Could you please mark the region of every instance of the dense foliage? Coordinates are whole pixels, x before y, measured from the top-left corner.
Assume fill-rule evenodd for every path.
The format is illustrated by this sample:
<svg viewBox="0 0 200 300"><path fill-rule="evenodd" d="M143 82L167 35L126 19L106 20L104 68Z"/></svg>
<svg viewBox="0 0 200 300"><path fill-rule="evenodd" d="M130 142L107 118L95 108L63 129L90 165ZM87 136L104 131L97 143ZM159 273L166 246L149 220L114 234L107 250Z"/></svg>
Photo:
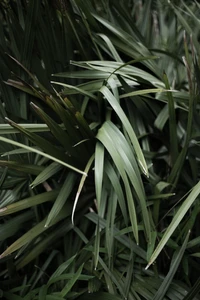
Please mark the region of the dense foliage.
<svg viewBox="0 0 200 300"><path fill-rule="evenodd" d="M56 299L103 299L158 300L165 299L180 300L200 299L200 261L199 196L200 191L199 146L200 135L199 106L200 72L199 68L200 6L197 2L189 1L79 0L48 1L32 0L0 1L0 80L0 167L0 296L4 299Z"/></svg>

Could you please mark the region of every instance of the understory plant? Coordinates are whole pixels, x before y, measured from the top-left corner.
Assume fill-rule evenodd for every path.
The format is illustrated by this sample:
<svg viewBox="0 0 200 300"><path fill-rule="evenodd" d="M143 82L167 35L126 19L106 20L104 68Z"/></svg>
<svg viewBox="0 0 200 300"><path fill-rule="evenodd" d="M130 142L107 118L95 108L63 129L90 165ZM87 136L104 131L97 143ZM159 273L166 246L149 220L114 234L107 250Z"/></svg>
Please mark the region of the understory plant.
<svg viewBox="0 0 200 300"><path fill-rule="evenodd" d="M199 174L199 74L199 6L198 2L154 1L97 1L5 1L1 1L0 47L1 59L0 126L0 196L0 265L0 295L6 299L105 299L156 300L167 299L180 300L200 299L199 260L200 255L199 216L199 195L200 191Z"/></svg>

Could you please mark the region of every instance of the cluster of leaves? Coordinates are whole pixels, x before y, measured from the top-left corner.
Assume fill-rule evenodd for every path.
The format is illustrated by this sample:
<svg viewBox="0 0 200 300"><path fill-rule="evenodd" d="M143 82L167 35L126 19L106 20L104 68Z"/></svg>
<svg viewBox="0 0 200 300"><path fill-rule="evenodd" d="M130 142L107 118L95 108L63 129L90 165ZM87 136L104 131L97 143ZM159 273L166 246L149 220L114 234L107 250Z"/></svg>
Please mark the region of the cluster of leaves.
<svg viewBox="0 0 200 300"><path fill-rule="evenodd" d="M119 0L117 4L114 0L91 1L87 0L55 1L19 1L1 1L0 28L1 79L0 108L0 149L1 155L0 166L0 246L0 280L1 296L6 299L117 299L156 300L167 299L180 300L200 299L198 294L200 287L198 260L200 256L199 215L200 208L198 198L200 192L199 173L199 62L199 51L198 42L200 31L199 21L200 7L198 3L183 2L177 7L175 2Z"/></svg>

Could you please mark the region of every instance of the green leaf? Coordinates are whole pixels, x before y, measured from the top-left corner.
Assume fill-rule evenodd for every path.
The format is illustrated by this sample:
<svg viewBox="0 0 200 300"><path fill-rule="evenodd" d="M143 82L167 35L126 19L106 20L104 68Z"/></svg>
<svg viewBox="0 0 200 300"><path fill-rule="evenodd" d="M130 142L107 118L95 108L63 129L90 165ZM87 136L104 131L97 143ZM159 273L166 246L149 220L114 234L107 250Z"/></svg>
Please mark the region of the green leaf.
<svg viewBox="0 0 200 300"><path fill-rule="evenodd" d="M123 288L121 279L120 282L117 277L114 272L111 272L101 257L99 257L99 262L103 269L106 274L110 277L117 287L122 297L126 298L125 292L124 290L124 286Z"/></svg>
<svg viewBox="0 0 200 300"><path fill-rule="evenodd" d="M30 132L26 129L22 127L18 124L7 118L6 119L10 124L12 126L17 129L23 134L33 143L41 149L53 156L57 157L59 159L66 160L67 158L67 157L64 152L57 147L56 147L46 139L45 139L38 135L32 132Z"/></svg>
<svg viewBox="0 0 200 300"><path fill-rule="evenodd" d="M67 261L63 262L51 276L48 282L48 286L49 285L53 282L51 281L55 279L58 277L66 271L67 271L68 267L73 263L77 255L75 254L74 256L70 257Z"/></svg>
<svg viewBox="0 0 200 300"><path fill-rule="evenodd" d="M131 220L132 228L137 244L138 242L138 231L137 218L134 201L130 186L130 184L124 168L124 164L121 158L121 156L114 146L113 141L107 130L106 131L103 125L102 127L99 131L97 137L102 143L109 153L113 160L123 180L125 188L127 199L129 211L129 215Z"/></svg>
<svg viewBox="0 0 200 300"><path fill-rule="evenodd" d="M33 103L31 103L31 105L34 109L36 113L40 116L47 125L54 136L64 148L65 150L71 152L71 147L70 147L68 135L66 133L60 126L41 109Z"/></svg>
<svg viewBox="0 0 200 300"><path fill-rule="evenodd" d="M0 241L4 241L9 237L14 235L19 229L23 227L25 222L29 221L33 216L33 212L29 211L24 213L23 213L7 221L3 224L0 227Z"/></svg>
<svg viewBox="0 0 200 300"><path fill-rule="evenodd" d="M43 264L40 271L38 272L37 276L32 284L32 289L34 288L40 279L43 275L43 274L56 255L58 255L58 251L57 250L53 250L47 258Z"/></svg>
<svg viewBox="0 0 200 300"><path fill-rule="evenodd" d="M117 51L109 38L104 34L98 34L98 36L99 36L104 40L113 56L116 61L122 62L122 61Z"/></svg>
<svg viewBox="0 0 200 300"><path fill-rule="evenodd" d="M36 149L37 148L27 146L21 143L13 141L13 140L5 138L0 136L0 140L6 143L11 144L18 147L23 148L30 151L30 152L34 152L50 159L67 167L68 167L73 170L81 174L85 174L84 172L72 166L71 166L63 161L53 156Z"/></svg>
<svg viewBox="0 0 200 300"><path fill-rule="evenodd" d="M42 300L46 299L47 291L47 287L48 286L44 285L40 288L38 296L38 300Z"/></svg>
<svg viewBox="0 0 200 300"><path fill-rule="evenodd" d="M114 236L117 241L118 241L123 245L134 252L135 253L141 258L145 260L146 260L146 252L140 247L131 239L125 235L121 236L120 235L120 231L115 226L114 228ZM106 226L106 221L102 218L97 215L98 214L92 213L90 213L85 216L94 223L97 224L99 221L100 228L103 228L103 230Z"/></svg>
<svg viewBox="0 0 200 300"><path fill-rule="evenodd" d="M72 214L72 223L74 223L74 217L75 211L80 195L81 192L83 188L84 184L85 181L88 173L94 160L95 155L93 154L89 160L85 168L83 176L81 178L79 185L78 190L76 194L75 200L73 205Z"/></svg>
<svg viewBox="0 0 200 300"><path fill-rule="evenodd" d="M83 268L84 264L82 264L78 269L76 273L74 275L69 281L66 285L62 290L60 293L61 297L65 297L68 293L79 278Z"/></svg>
<svg viewBox="0 0 200 300"><path fill-rule="evenodd" d="M121 99L134 96L141 95L139 96L148 94L153 93L161 93L166 91L166 90L159 88L155 89L150 89L135 91L124 94L120 96L120 100Z"/></svg>
<svg viewBox="0 0 200 300"><path fill-rule="evenodd" d="M127 225L127 220L128 220L126 204L123 191L121 186L120 181L117 174L112 166L109 161L108 159L105 164L105 171L110 180L111 184L112 184L116 194L118 196L118 200L124 219L124 220Z"/></svg>
<svg viewBox="0 0 200 300"><path fill-rule="evenodd" d="M17 295L10 292L4 292L3 295L5 298L5 299L10 300L23 300L23 298Z"/></svg>
<svg viewBox="0 0 200 300"><path fill-rule="evenodd" d="M64 300L66 299L57 295L51 294L53 295L48 295L46 296L46 300Z"/></svg>
<svg viewBox="0 0 200 300"><path fill-rule="evenodd" d="M46 132L50 131L50 130L46 124L19 124L20 126L25 128L29 130L31 132ZM0 124L0 133L1 135L4 134L19 133L19 131L11 126L12 125L6 124Z"/></svg>
<svg viewBox="0 0 200 300"><path fill-rule="evenodd" d="M178 149L177 130L176 119L175 110L175 106L173 96L171 92L167 92L168 100L168 106L169 120L170 138L171 156L172 162L173 163L175 162L178 156ZM167 76L164 72L164 80L166 87L167 90L170 90L170 87Z"/></svg>
<svg viewBox="0 0 200 300"><path fill-rule="evenodd" d="M30 185L30 187L33 188L42 183L51 177L62 169L62 165L59 164L55 162L53 162L40 172L33 182Z"/></svg>
<svg viewBox="0 0 200 300"><path fill-rule="evenodd" d="M108 88L104 86L104 87L101 88L100 92L104 95L106 99L110 104L113 108L117 114L121 121L128 134L133 146L138 160L139 166L140 166L143 173L148 177L148 171L146 163L141 149L137 138L132 127L127 118L124 112L117 101L113 95L108 89Z"/></svg>
<svg viewBox="0 0 200 300"><path fill-rule="evenodd" d="M194 285L190 290L187 295L182 299L185 300L191 300L196 299L195 296L197 296L200 291L200 278L198 278Z"/></svg>
<svg viewBox="0 0 200 300"><path fill-rule="evenodd" d="M95 187L96 191L97 203L98 210L99 210L101 203L102 185L103 181L104 167L104 147L98 142L97 141L95 152L95 164L94 168L95 172Z"/></svg>
<svg viewBox="0 0 200 300"><path fill-rule="evenodd" d="M85 95L86 96L87 96L92 99L97 100L97 97L93 95L93 94L82 89L75 86L70 85L63 83L52 81L50 82L53 84L60 85L66 88L69 88L74 90L81 94Z"/></svg>
<svg viewBox="0 0 200 300"><path fill-rule="evenodd" d="M76 174L70 172L66 178L65 182L63 184L62 188L61 188L57 197L52 207L50 213L49 211L48 217L46 222L45 227L49 227L49 226L54 220L60 212L66 202L72 191L76 182L76 178L77 178Z"/></svg>
<svg viewBox="0 0 200 300"><path fill-rule="evenodd" d="M17 170L17 171L26 173L30 174L37 175L42 171L44 170L44 167L35 165L27 164L23 164L19 162L15 161L8 161L0 160L0 166L5 167L7 167L11 169Z"/></svg>
<svg viewBox="0 0 200 300"><path fill-rule="evenodd" d="M11 254L22 247L30 242L35 238L48 229L45 226L45 222L46 224L47 217L42 221L40 222L28 231L21 237L17 240L4 251L0 256L0 258L2 258L10 254ZM61 212L54 220L51 225L53 225L63 219L70 215L70 212L69 205L66 205Z"/></svg>
<svg viewBox="0 0 200 300"><path fill-rule="evenodd" d="M119 300L122 298L116 295L113 295L109 293L103 292L98 292L96 293L89 294L85 294L79 298L81 299L79 300L103 300L101 299L106 300Z"/></svg>
<svg viewBox="0 0 200 300"><path fill-rule="evenodd" d="M64 236L71 230L73 225L72 225L70 221L68 220L67 222L61 223L61 225L58 224L54 230L46 235L46 237L45 237L39 241L36 245L34 243L34 247L27 252L23 255L23 258L19 259L16 264L16 269L19 270L34 260L49 247L51 247L51 245L58 241Z"/></svg>
<svg viewBox="0 0 200 300"><path fill-rule="evenodd" d="M146 268L147 269L156 259L164 247L171 236L177 228L180 223L189 209L192 205L198 196L200 192L200 182L196 184L189 195L182 204L174 216L170 224L166 230L163 236L155 250L152 255Z"/></svg>
<svg viewBox="0 0 200 300"><path fill-rule="evenodd" d="M39 194L35 196L30 197L19 201L15 203L9 205L0 209L0 216L2 216L12 214L25 209L50 201L53 201L57 196L59 192L57 191L59 190L55 190L53 191L47 192Z"/></svg>
<svg viewBox="0 0 200 300"><path fill-rule="evenodd" d="M177 254L175 251L175 257L173 262L168 273L152 300L160 300L164 299L164 297L170 285L177 270L179 266L183 256L186 249L190 233L190 231L189 231L185 239L183 244L180 249L180 250L177 251Z"/></svg>

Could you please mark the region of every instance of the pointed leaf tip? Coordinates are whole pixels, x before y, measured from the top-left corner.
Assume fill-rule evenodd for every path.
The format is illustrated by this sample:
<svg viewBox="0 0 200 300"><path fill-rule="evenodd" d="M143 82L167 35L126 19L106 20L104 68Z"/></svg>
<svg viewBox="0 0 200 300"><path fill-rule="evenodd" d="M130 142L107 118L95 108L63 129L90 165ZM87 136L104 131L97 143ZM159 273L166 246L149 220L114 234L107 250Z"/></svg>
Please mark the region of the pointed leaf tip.
<svg viewBox="0 0 200 300"><path fill-rule="evenodd" d="M33 109L38 109L39 108L35 103L31 102L30 103L31 107L35 108Z"/></svg>
<svg viewBox="0 0 200 300"><path fill-rule="evenodd" d="M145 268L145 270L147 270L151 264L149 263Z"/></svg>

